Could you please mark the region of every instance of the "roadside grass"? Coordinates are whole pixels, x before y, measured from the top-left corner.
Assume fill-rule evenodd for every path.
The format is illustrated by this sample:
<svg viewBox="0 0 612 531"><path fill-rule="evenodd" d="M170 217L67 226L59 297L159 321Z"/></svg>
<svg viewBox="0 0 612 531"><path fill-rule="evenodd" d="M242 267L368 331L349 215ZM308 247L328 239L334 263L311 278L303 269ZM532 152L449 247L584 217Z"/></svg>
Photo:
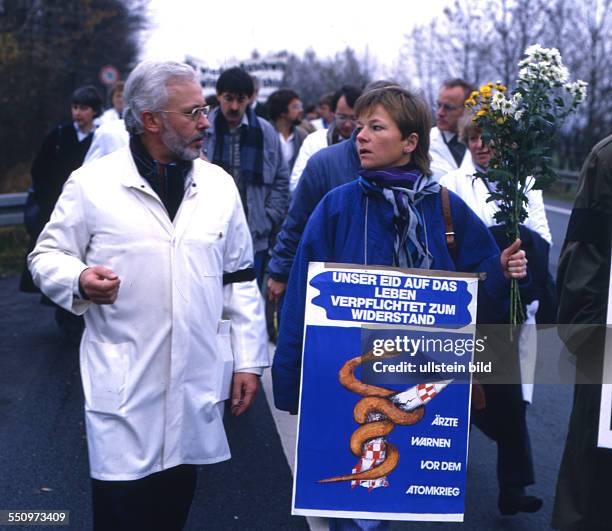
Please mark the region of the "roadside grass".
<svg viewBox="0 0 612 531"><path fill-rule="evenodd" d="M29 241L29 237L23 225L15 225L17 226L0 227L0 278L18 274L21 272L25 255Z"/></svg>

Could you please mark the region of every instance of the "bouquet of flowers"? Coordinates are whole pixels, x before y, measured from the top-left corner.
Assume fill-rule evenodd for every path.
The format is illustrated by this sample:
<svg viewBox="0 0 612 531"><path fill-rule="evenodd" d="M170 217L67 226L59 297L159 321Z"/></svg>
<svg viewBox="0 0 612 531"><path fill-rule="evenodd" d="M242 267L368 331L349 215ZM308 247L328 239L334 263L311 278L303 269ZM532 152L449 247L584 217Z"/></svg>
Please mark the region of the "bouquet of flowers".
<svg viewBox="0 0 612 531"><path fill-rule="evenodd" d="M587 83L580 80L569 82L569 71L563 64L559 51L555 48L547 49L537 44L526 48L525 57L518 63L519 76L511 93L502 83L487 83L472 93L465 105L474 112L474 120L482 130L483 141L492 145L493 156L486 175L476 174L492 182L494 189L487 200L498 202L499 210L495 216L497 223L504 224L510 243L519 237L519 226L527 217L526 205L528 201L526 194L530 189L543 189L550 185L557 177L551 166L551 153L555 135L567 116L574 111L586 98ZM519 324L523 322L524 316L517 280L511 280L510 324Z"/></svg>

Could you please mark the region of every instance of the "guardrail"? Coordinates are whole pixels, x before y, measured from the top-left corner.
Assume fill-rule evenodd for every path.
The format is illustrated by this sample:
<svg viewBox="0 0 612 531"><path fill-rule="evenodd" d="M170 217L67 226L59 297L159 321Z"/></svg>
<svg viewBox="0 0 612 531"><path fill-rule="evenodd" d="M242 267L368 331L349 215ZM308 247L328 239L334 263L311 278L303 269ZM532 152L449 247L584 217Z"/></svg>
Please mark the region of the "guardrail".
<svg viewBox="0 0 612 531"><path fill-rule="evenodd" d="M10 194L0 194L0 226L6 226L23 224L24 220L24 208L27 197L27 193L12 193Z"/></svg>
<svg viewBox="0 0 612 531"><path fill-rule="evenodd" d="M0 226L6 226L23 224L24 218L23 212L28 193L13 193L11 194L0 194ZM562 170L564 171L558 171L559 182L568 188L577 184L579 172Z"/></svg>
<svg viewBox="0 0 612 531"><path fill-rule="evenodd" d="M579 178L580 172L576 171L562 170L557 171L558 178L558 182L569 187L577 184Z"/></svg>

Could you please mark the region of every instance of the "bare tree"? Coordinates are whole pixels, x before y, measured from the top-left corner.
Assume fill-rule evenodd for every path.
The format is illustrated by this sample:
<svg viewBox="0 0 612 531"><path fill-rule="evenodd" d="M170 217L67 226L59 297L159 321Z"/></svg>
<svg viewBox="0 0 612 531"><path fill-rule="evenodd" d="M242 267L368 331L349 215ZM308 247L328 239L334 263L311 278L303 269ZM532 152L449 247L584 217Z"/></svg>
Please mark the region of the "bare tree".
<svg viewBox="0 0 612 531"><path fill-rule="evenodd" d="M611 15L612 0L471 0L456 0L431 22L415 27L406 36L406 41L396 64L410 81L423 92L427 100L432 104L442 80L449 77L463 77L476 83L500 80L510 86L517 77L517 64L527 46L535 43L560 49L566 64L574 76L586 80L589 84L588 102L583 111L568 121L561 136L557 158L560 165L578 166L590 148L600 139L612 131L612 28Z"/></svg>
<svg viewBox="0 0 612 531"><path fill-rule="evenodd" d="M27 173L30 161L47 131L60 120L68 118L70 93L81 84L95 84L99 86L98 73L103 65L112 64L125 76L138 56L140 31L145 27L146 4L145 0L36 0L3 0L0 11L0 78L4 79L0 99L0 191L7 190L6 175L15 173L17 166L21 173Z"/></svg>
<svg viewBox="0 0 612 531"><path fill-rule="evenodd" d="M333 59L319 59L313 50L307 50L302 59L293 54L288 57L287 67L282 85L290 87L297 91L306 105L315 104L322 94L338 90L342 85L350 84L361 88L370 81L372 73L376 68L367 51L364 57L359 58L353 49L347 47L343 52L337 53Z"/></svg>

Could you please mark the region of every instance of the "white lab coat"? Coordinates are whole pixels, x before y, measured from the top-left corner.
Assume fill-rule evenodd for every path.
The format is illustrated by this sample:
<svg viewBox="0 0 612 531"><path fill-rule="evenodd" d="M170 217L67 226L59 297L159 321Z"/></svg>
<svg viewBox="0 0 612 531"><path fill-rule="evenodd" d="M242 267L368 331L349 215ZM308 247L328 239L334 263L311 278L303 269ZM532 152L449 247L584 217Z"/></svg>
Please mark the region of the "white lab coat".
<svg viewBox="0 0 612 531"><path fill-rule="evenodd" d="M86 327L80 351L91 475L100 480L132 480L181 464L205 464L231 458L222 420L223 402L229 396L232 371L259 372L269 364L262 300L255 281L239 282L222 286L222 275L252 267L252 241L233 179L220 168L197 159L187 180L185 196L173 224L160 200L136 169L128 147L76 170L67 182L52 215L28 261L35 280L45 294L65 309L85 316ZM78 278L84 267L104 264L119 275L121 284L117 300L113 305L100 305L78 298Z"/></svg>
<svg viewBox="0 0 612 531"><path fill-rule="evenodd" d="M99 126L95 131L90 147L86 154L83 165L113 152L129 144L129 135L125 127L124 119L118 119L116 120L108 121Z"/></svg>
<svg viewBox="0 0 612 531"><path fill-rule="evenodd" d="M328 146L328 141L327 139L328 129L320 129L308 135L304 140L302 144L291 173L289 187L291 193L293 193L297 186L309 159L318 151Z"/></svg>
<svg viewBox="0 0 612 531"><path fill-rule="evenodd" d="M445 142L442 133L437 127L432 127L430 134L430 143L429 154L431 158L430 168L435 180L439 181L441 177L452 171L457 170L458 166L451 152ZM471 163L471 155L467 148L464 157L459 167L467 161Z"/></svg>
<svg viewBox="0 0 612 531"><path fill-rule="evenodd" d="M114 107L111 107L103 112L101 116L98 119L100 125L111 122L116 121L121 119L120 115Z"/></svg>
<svg viewBox="0 0 612 531"><path fill-rule="evenodd" d="M449 173L440 178L440 184L444 186L462 198L465 203L469 206L484 223L488 228L498 224L494 217L498 209L496 202L487 202L489 191L482 179L474 178L476 170L472 161L471 155L468 149L460 168ZM524 223L526 227L537 233L552 246L552 238L547 219L541 190L532 190L533 179L528 179L528 190L527 194L528 201L527 210L528 216Z"/></svg>
<svg viewBox="0 0 612 531"><path fill-rule="evenodd" d="M496 202L486 202L490 192L481 178L473 178L476 170L468 149L460 168L447 174L440 179L440 184L460 196L484 223L488 228L498 224L494 217L499 208ZM536 322L535 317L540 303L536 300L527 305L524 325L521 329L519 340L519 357L522 380L523 399L531 404L533 397L533 385L537 352L537 338L535 326ZM552 238L547 219L541 190L532 190L533 178L528 180L528 189L527 193L528 203L526 207L528 216L523 225L538 234L552 246Z"/></svg>

